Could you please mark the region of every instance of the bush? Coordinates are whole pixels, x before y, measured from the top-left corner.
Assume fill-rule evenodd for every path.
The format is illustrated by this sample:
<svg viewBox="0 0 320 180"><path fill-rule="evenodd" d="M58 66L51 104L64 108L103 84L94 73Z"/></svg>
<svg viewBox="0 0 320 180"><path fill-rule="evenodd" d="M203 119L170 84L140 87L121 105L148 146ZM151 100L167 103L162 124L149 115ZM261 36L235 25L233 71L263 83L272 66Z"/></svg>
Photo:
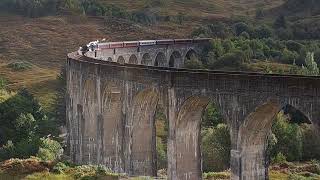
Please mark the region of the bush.
<svg viewBox="0 0 320 180"><path fill-rule="evenodd" d="M266 25L264 25L257 27L254 31L254 37L260 39L272 37L273 31L270 27Z"/></svg>
<svg viewBox="0 0 320 180"><path fill-rule="evenodd" d="M236 36L238 36L243 33L246 32L250 32L250 28L249 25L245 24L247 23L241 22L237 22L239 23L235 23L233 26L235 33Z"/></svg>
<svg viewBox="0 0 320 180"><path fill-rule="evenodd" d="M229 67L239 68L245 62L247 62L247 57L245 53L244 55L244 52L239 50L235 50L235 51L228 53L219 58L214 65L216 68Z"/></svg>
<svg viewBox="0 0 320 180"><path fill-rule="evenodd" d="M54 166L52 171L59 174L63 174L67 168L69 168L65 163L59 162Z"/></svg>
<svg viewBox="0 0 320 180"><path fill-rule="evenodd" d="M284 15L279 15L281 16L278 16L274 22L273 26L275 29L282 28L287 28L287 21Z"/></svg>
<svg viewBox="0 0 320 180"><path fill-rule="evenodd" d="M208 173L204 173L203 176L204 179L220 179L218 180L226 179L230 179L230 177L231 177L229 172L210 172Z"/></svg>
<svg viewBox="0 0 320 180"><path fill-rule="evenodd" d="M225 170L229 168L230 158L231 143L229 131L227 125L223 124L219 124L217 127L213 128L209 128L207 129L202 131L202 145L203 165L203 169L205 172L214 171L220 171Z"/></svg>
<svg viewBox="0 0 320 180"><path fill-rule="evenodd" d="M271 151L271 157L275 157L279 154L277 153L282 153L286 158L289 161L297 161L301 160L302 154L302 134L301 130L297 124L293 124L289 123L287 118L283 113L279 113L272 127L272 131L275 135L277 139L277 143Z"/></svg>
<svg viewBox="0 0 320 180"><path fill-rule="evenodd" d="M44 161L53 161L59 159L62 154L63 150L59 142L53 140L49 138L41 138L40 140L40 144L38 154L37 152L37 157Z"/></svg>
<svg viewBox="0 0 320 180"><path fill-rule="evenodd" d="M167 166L167 156L165 146L163 143L161 138L159 137L157 137L157 147L156 145L157 149L157 168L160 169L165 169Z"/></svg>
<svg viewBox="0 0 320 180"><path fill-rule="evenodd" d="M239 36L245 39L250 39L250 37L249 33L245 32L242 32Z"/></svg>
<svg viewBox="0 0 320 180"><path fill-rule="evenodd" d="M0 77L0 90L4 90L7 84L6 80L4 78Z"/></svg>
<svg viewBox="0 0 320 180"><path fill-rule="evenodd" d="M293 33L291 29L287 28L286 29L284 28L280 28L278 29L277 29L275 34L276 34L278 38L282 40L286 40L293 39Z"/></svg>
<svg viewBox="0 0 320 180"><path fill-rule="evenodd" d="M0 163L0 169L4 171L6 173L17 175L17 174L20 175L31 174L37 172L47 172L52 168L54 164L53 163L40 161L39 159L32 157L31 158L25 159L20 159L14 158L16 159L10 159Z"/></svg>
<svg viewBox="0 0 320 180"><path fill-rule="evenodd" d="M295 41L291 40L290 40L286 42L286 46L288 50L298 52L300 52L301 49L304 48L304 45Z"/></svg>
<svg viewBox="0 0 320 180"><path fill-rule="evenodd" d="M283 164L287 162L286 159L285 155L280 152L273 158L272 159L272 163L275 164Z"/></svg>
<svg viewBox="0 0 320 180"><path fill-rule="evenodd" d="M75 179L96 179L100 177L100 178L102 177L106 178L106 176L109 178L115 178L115 179L119 177L119 175L117 174L111 173L113 172L109 169L103 166L82 165L83 166L78 166L74 167L72 171L75 171L73 172Z"/></svg>
<svg viewBox="0 0 320 180"><path fill-rule="evenodd" d="M206 128L210 128L215 127L219 124L223 123L222 117L221 115L216 108L213 103L209 103L202 117L202 127Z"/></svg>
<svg viewBox="0 0 320 180"><path fill-rule="evenodd" d="M192 32L192 36L194 37L198 36L196 37L206 37L221 38L225 38L232 37L232 32L228 26L225 23L219 22L214 24L209 24L205 26L202 26L196 29Z"/></svg>
<svg viewBox="0 0 320 180"><path fill-rule="evenodd" d="M319 75L319 69L316 62L315 63L314 57L314 53L312 53L308 52L306 57L305 60L305 66L302 67L304 75L315 75L313 76Z"/></svg>
<svg viewBox="0 0 320 180"><path fill-rule="evenodd" d="M18 61L20 62L14 62L7 65L8 67L15 71L22 71L27 70L32 68L32 64L31 64L28 62Z"/></svg>
<svg viewBox="0 0 320 180"><path fill-rule="evenodd" d="M190 59L186 59L185 62L185 67L191 69L202 69L204 67L202 63L197 57L193 55L193 56L190 57Z"/></svg>
<svg viewBox="0 0 320 180"><path fill-rule="evenodd" d="M302 127L303 137L303 148L302 159L305 161L316 159L320 160L320 136L317 130L311 125L306 125Z"/></svg>
<svg viewBox="0 0 320 180"><path fill-rule="evenodd" d="M284 49L282 53L281 60L282 63L287 64L292 64L296 61L295 60L299 58L299 54L298 56L297 52L291 51L287 49Z"/></svg>

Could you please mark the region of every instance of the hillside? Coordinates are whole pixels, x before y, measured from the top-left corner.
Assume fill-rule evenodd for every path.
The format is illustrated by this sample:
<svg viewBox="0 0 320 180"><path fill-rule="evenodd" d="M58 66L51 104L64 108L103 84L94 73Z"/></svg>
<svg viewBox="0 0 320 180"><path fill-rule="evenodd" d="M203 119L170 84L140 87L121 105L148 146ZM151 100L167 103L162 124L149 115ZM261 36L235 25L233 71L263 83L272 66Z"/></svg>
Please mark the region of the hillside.
<svg viewBox="0 0 320 180"><path fill-rule="evenodd" d="M109 17L94 17L79 15L60 15L31 18L2 12L0 15L0 69L2 77L8 80L10 88L15 89L20 88L23 86L28 87L41 97L46 91L50 92L54 91L54 80L64 62L67 53L77 50L79 46L92 40L105 38L110 41L163 38L179 38L190 37L192 31L203 24L214 23L221 21L227 22L231 19L242 17L253 18L255 17L257 9L261 8L265 10L274 10L285 5L283 0L166 0L162 1L156 0L139 0L135 1L125 0L120 1L112 0L100 0L98 1L107 6L113 5L120 8L126 12L137 12L147 10L160 16L170 16L176 18L182 13L183 21L179 24L177 20L163 21L159 21L149 25L138 23L125 19L121 19ZM7 64L16 61L27 61L33 64L33 69L17 73L5 68ZM53 84L47 88L34 88L34 86L38 87L46 86L46 82ZM37 74L40 70L41 75Z"/></svg>
<svg viewBox="0 0 320 180"><path fill-rule="evenodd" d="M121 1L113 0L99 0L106 4L111 4L119 6L131 11L137 10L143 8L147 6L151 6L156 11L163 15L174 15L178 13L184 13L189 16L198 17L217 16L221 16L230 17L236 15L253 15L258 7L263 7L263 9L270 9L278 6L283 4L284 0L226 0L165 0L161 1L157 0L138 0L134 1L126 0Z"/></svg>
<svg viewBox="0 0 320 180"><path fill-rule="evenodd" d="M274 8L273 12L274 11L280 14L291 16L302 17L309 16L313 16L320 15L320 1L314 0L288 0L288 1L281 5L281 6Z"/></svg>
<svg viewBox="0 0 320 180"><path fill-rule="evenodd" d="M108 5L112 4L118 7L124 8L127 11L134 11L138 9L142 9L149 4L152 10L164 15L175 15L182 12L186 16L182 24L178 24L174 22L164 22L153 24L150 26L139 24L134 24L128 21L109 18L106 21L102 18L94 18L79 16L52 16L36 18L30 18L9 14L0 13L0 61L7 62L14 60L26 60L43 67L57 68L61 66L61 60L63 61L67 53L75 50L82 44L94 39L107 38L107 40L141 39L148 38L181 37L188 37L194 28L203 23L202 19L207 19L211 16L216 17L229 17L236 14L240 14L245 15L248 10L255 10L257 6L262 6L266 9L277 6L282 3L282 0L271 0L267 1L261 0L258 1L254 0L202 0L198 1L192 0L185 1L181 0L165 0L158 4L153 0L143 0L131 1L125 0L121 1L109 0L100 0L104 3Z"/></svg>

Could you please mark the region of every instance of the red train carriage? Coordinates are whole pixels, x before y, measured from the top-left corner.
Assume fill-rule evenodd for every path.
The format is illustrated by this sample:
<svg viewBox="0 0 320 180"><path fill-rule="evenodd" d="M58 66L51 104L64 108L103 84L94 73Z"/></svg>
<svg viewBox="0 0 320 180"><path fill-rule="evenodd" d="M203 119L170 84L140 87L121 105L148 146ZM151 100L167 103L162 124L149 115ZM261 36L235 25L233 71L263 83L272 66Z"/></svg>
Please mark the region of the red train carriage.
<svg viewBox="0 0 320 180"><path fill-rule="evenodd" d="M125 41L124 43L124 47L138 47L139 45L139 41Z"/></svg>
<svg viewBox="0 0 320 180"><path fill-rule="evenodd" d="M123 48L124 47L124 43L122 42L111 42L110 45L111 50L113 48Z"/></svg>

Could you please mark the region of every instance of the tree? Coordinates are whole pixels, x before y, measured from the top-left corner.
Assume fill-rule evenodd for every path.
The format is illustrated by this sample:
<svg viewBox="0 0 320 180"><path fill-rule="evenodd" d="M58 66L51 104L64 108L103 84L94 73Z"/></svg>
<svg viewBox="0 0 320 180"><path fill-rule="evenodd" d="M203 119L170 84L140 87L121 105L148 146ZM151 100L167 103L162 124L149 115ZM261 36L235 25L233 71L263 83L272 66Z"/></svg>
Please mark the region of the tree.
<svg viewBox="0 0 320 180"><path fill-rule="evenodd" d="M227 38L231 36L231 34L230 30L226 24L221 22L219 22L217 23L208 25L208 28L210 32L210 37L221 38Z"/></svg>
<svg viewBox="0 0 320 180"><path fill-rule="evenodd" d="M46 161L53 161L59 159L63 152L63 150L60 144L56 141L49 138L40 138L39 149L37 155L41 160Z"/></svg>
<svg viewBox="0 0 320 180"><path fill-rule="evenodd" d="M283 29L287 28L287 23L286 19L284 15L279 15L281 16L278 16L274 22L273 27L276 29L281 28L285 28Z"/></svg>
<svg viewBox="0 0 320 180"><path fill-rule="evenodd" d="M191 69L202 69L204 67L201 61L194 55L193 55L189 58L191 59L186 59L185 62L185 67Z"/></svg>
<svg viewBox="0 0 320 180"><path fill-rule="evenodd" d="M231 143L229 130L226 124L220 124L213 128L209 128L202 131L202 143L203 169L205 172L214 171L222 171L228 169L230 165L230 157Z"/></svg>
<svg viewBox="0 0 320 180"><path fill-rule="evenodd" d="M239 36L241 33L246 32L250 32L249 27L246 23L242 22L237 22L239 23L236 23L233 25L236 36Z"/></svg>
<svg viewBox="0 0 320 180"><path fill-rule="evenodd" d="M250 37L249 33L248 33L244 31L245 32L242 32L239 36L245 39L250 39Z"/></svg>
<svg viewBox="0 0 320 180"><path fill-rule="evenodd" d="M54 109L54 116L58 124L56 125L59 126L66 125L66 70L64 66L61 70L59 75L57 76L58 84L56 91L58 93L56 93Z"/></svg>
<svg viewBox="0 0 320 180"><path fill-rule="evenodd" d="M318 69L317 64L314 59L314 53L308 52L305 60L305 66L302 67L303 69L304 74L307 75L319 75L319 67Z"/></svg>
<svg viewBox="0 0 320 180"><path fill-rule="evenodd" d="M266 25L263 25L258 27L254 30L254 34L256 38L260 39L272 37L272 33L273 33L271 28L270 27Z"/></svg>
<svg viewBox="0 0 320 180"><path fill-rule="evenodd" d="M273 146L275 147L271 150L271 154L274 158L278 153L282 153L287 159L289 161L297 161L301 160L302 154L302 148L303 146L302 141L303 137L302 136L302 132L298 124L292 123L288 123L289 119L282 112L278 114L276 119L272 127L272 131L276 137L277 141L277 143Z"/></svg>
<svg viewBox="0 0 320 180"><path fill-rule="evenodd" d="M320 135L317 129L314 128L313 125L304 125L303 127L302 125L303 137L303 148L302 159L306 161L314 159L320 159Z"/></svg>
<svg viewBox="0 0 320 180"><path fill-rule="evenodd" d="M288 50L298 52L300 52L301 49L304 48L304 45L298 42L291 40L290 40L286 42L286 48L287 46Z"/></svg>
<svg viewBox="0 0 320 180"><path fill-rule="evenodd" d="M26 89L22 89L17 93L6 99L0 103L0 146L0 160L7 158L17 157L18 158L26 158L37 153L39 146L40 138L51 134L54 136L58 135L58 130L55 122L47 117L39 103ZM9 146L1 147L6 144Z"/></svg>
<svg viewBox="0 0 320 180"><path fill-rule="evenodd" d="M177 16L178 23L181 24L182 24L185 19L185 15L183 13L179 12Z"/></svg>
<svg viewBox="0 0 320 180"><path fill-rule="evenodd" d="M202 127L206 128L215 127L219 124L223 123L222 118L222 117L216 108L213 103L209 103L204 114L203 113L202 122Z"/></svg>
<svg viewBox="0 0 320 180"><path fill-rule="evenodd" d="M264 16L265 15L263 9L260 7L256 9L256 19L262 19Z"/></svg>
<svg viewBox="0 0 320 180"><path fill-rule="evenodd" d="M289 28L280 28L276 29L275 33L279 39L284 40L294 39L293 38L293 33L291 29Z"/></svg>
<svg viewBox="0 0 320 180"><path fill-rule="evenodd" d="M296 52L288 50L289 49L284 49L282 52L281 61L282 63L287 64L293 64L299 56Z"/></svg>

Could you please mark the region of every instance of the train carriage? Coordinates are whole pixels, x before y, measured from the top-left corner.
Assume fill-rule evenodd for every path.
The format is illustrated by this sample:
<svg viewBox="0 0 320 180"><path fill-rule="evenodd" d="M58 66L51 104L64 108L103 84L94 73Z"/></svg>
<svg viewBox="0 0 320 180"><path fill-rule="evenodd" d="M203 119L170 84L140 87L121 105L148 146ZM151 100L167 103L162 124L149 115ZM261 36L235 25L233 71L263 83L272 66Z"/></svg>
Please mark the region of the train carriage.
<svg viewBox="0 0 320 180"><path fill-rule="evenodd" d="M139 45L141 46L145 46L156 45L156 40L145 40L143 41L139 41Z"/></svg>
<svg viewBox="0 0 320 180"><path fill-rule="evenodd" d="M124 43L124 47L138 47L139 45L139 41L125 41Z"/></svg>
<svg viewBox="0 0 320 180"><path fill-rule="evenodd" d="M159 45L170 45L174 44L174 40L172 39L166 39L162 40L156 40L156 44Z"/></svg>
<svg viewBox="0 0 320 180"><path fill-rule="evenodd" d="M99 43L98 46L98 50L107 49L111 48L110 47L110 43Z"/></svg>
<svg viewBox="0 0 320 180"><path fill-rule="evenodd" d="M124 43L122 42L111 42L110 44L110 48L123 48L124 47Z"/></svg>
<svg viewBox="0 0 320 180"><path fill-rule="evenodd" d="M175 44L188 44L191 43L189 44L193 43L193 39L175 39L174 42L175 40Z"/></svg>

